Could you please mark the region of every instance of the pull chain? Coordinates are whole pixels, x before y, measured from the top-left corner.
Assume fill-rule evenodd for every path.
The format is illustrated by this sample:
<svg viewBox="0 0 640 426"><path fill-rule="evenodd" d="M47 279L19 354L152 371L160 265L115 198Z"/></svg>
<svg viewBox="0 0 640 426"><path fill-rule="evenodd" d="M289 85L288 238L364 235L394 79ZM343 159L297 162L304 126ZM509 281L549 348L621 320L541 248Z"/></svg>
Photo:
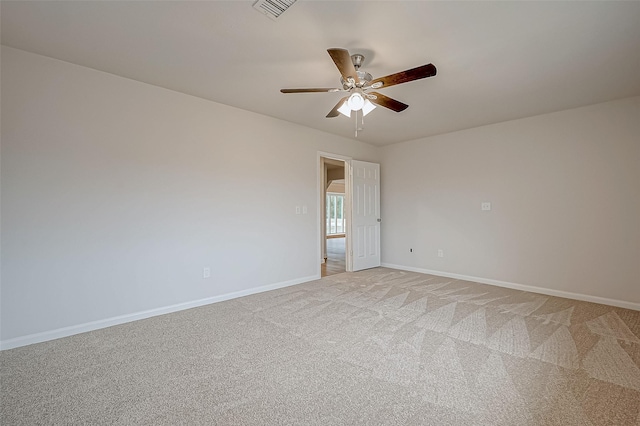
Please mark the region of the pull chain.
<svg viewBox="0 0 640 426"><path fill-rule="evenodd" d="M358 135L358 131L363 131L364 127L364 113L362 113L361 120L361 127L358 127L358 112L360 111L355 111L355 137L359 136Z"/></svg>

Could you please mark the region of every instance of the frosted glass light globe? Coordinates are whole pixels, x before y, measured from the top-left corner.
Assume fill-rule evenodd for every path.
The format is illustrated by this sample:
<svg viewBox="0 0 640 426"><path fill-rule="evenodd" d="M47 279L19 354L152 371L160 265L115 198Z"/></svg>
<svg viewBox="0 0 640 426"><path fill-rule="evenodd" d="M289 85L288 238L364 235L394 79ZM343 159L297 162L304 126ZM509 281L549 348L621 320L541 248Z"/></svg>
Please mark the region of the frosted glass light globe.
<svg viewBox="0 0 640 426"><path fill-rule="evenodd" d="M361 110L365 103L366 102L361 94L356 92L351 95L347 101L348 106L352 109L350 110L356 111Z"/></svg>

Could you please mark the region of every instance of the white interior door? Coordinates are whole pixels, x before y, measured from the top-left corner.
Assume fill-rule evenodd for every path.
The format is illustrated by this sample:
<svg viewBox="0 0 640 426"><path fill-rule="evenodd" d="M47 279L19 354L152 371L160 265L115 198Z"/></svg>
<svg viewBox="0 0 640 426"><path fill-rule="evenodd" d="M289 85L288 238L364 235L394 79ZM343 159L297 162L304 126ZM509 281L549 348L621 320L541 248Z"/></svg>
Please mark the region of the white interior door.
<svg viewBox="0 0 640 426"><path fill-rule="evenodd" d="M380 164L351 160L351 169L352 223L351 230L352 270L356 271L380 266Z"/></svg>

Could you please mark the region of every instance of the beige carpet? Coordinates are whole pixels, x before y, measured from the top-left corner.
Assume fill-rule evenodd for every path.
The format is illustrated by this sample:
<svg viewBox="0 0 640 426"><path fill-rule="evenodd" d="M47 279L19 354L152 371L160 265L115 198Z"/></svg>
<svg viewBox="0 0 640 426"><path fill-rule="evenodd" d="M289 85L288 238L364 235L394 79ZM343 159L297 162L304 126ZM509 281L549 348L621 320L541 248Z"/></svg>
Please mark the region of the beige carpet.
<svg viewBox="0 0 640 426"><path fill-rule="evenodd" d="M331 276L322 280L0 353L2 425L96 424L343 425L640 425L640 312L408 272L380 268Z"/></svg>

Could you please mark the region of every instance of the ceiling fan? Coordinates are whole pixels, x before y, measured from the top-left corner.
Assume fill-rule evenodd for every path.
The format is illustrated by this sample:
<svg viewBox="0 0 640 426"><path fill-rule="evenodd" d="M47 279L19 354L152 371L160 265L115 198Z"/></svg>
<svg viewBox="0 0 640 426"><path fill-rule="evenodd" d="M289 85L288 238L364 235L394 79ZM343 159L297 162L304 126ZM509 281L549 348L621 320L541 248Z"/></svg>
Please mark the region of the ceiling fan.
<svg viewBox="0 0 640 426"><path fill-rule="evenodd" d="M436 67L432 64L428 64L375 79L369 73L359 70L365 57L360 54L349 55L348 50L340 48L330 48L328 52L341 74L342 88L313 88L291 89L281 89L282 93L340 92L348 92L349 94L341 99L327 115L327 118L337 117L341 113L349 118L352 111L362 111L363 117L375 108L375 104L399 112L404 111L408 105L372 90L375 90L428 77L435 76L437 72Z"/></svg>

